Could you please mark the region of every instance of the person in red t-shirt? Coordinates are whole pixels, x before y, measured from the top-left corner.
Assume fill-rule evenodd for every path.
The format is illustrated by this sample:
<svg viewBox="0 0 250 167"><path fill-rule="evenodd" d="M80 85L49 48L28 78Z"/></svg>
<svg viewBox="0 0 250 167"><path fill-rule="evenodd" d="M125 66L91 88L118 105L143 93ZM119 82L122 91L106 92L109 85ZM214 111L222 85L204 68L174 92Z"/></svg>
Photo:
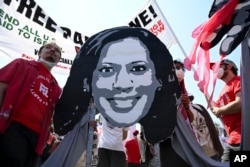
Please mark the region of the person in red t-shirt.
<svg viewBox="0 0 250 167"><path fill-rule="evenodd" d="M61 89L56 80L51 73L52 68L59 62L61 55L61 49L55 42L45 44L39 49L38 54L39 58L38 61L20 59L16 59L0 69L0 149L0 164L5 164L10 167L31 167L36 166L37 160L42 154L44 148L49 135L49 128L51 124L55 106L58 101L61 94Z"/></svg>
<svg viewBox="0 0 250 167"><path fill-rule="evenodd" d="M223 123L228 136L227 144L224 149L223 156L222 154L221 161L224 162L229 161L230 155L230 151L239 151L240 149L242 121L241 114L241 91L240 78L237 74L238 69L234 62L231 61L231 60L225 59L221 62L217 77L226 83L224 87L219 96L218 100L216 101L211 109L214 114L219 118L220 118ZM211 66L214 64L212 62Z"/></svg>
<svg viewBox="0 0 250 167"><path fill-rule="evenodd" d="M127 157L127 167L140 167L140 162L141 158L139 146L137 136L139 133L138 129L137 131L136 129L133 133L133 138L131 139L126 141L125 145Z"/></svg>

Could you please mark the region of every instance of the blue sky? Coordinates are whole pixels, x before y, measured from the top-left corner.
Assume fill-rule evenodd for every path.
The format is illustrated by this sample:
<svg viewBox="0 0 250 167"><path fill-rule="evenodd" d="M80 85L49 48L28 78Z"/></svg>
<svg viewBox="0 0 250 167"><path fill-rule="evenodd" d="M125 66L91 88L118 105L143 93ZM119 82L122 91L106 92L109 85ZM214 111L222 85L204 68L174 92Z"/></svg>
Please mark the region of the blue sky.
<svg viewBox="0 0 250 167"><path fill-rule="evenodd" d="M124 25L134 17L143 7L149 0L70 0L35 0L49 16L59 25L64 26L88 36L90 36L102 30L116 26ZM212 0L156 0L157 3L186 53L188 56L194 41L191 37L192 30L200 24L208 19L207 15L213 2ZM195 96L194 102L202 104L205 106L207 105L205 98L198 88L196 83L193 78L193 72L187 70L185 80L187 90ZM178 45L174 45L169 49L174 59L179 58L183 59L185 58L183 53ZM238 47L228 58L234 61L240 68L240 51ZM215 61L219 60L219 51L218 47L211 49L211 60ZM65 84L67 77L62 75L54 74L62 87ZM224 83L217 81L214 98L216 99ZM0 67L7 63L8 61L1 59L0 60ZM217 122L220 122L214 117L212 118Z"/></svg>

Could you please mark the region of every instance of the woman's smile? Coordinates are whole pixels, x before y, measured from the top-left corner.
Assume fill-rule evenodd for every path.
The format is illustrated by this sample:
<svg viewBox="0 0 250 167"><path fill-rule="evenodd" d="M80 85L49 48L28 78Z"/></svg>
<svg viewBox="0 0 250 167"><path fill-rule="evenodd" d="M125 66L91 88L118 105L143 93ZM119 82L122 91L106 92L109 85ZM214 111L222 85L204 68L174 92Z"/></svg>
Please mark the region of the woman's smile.
<svg viewBox="0 0 250 167"><path fill-rule="evenodd" d="M110 103L111 106L115 106L117 108L129 108L134 106L140 98L141 97L123 97L125 98L113 97L115 98L111 98L107 99Z"/></svg>

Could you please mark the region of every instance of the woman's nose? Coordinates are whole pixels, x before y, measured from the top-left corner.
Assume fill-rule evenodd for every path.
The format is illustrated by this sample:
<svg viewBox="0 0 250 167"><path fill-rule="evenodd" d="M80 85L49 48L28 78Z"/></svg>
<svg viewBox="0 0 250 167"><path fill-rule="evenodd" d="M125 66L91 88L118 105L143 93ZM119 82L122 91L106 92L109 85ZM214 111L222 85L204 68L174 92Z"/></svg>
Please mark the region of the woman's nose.
<svg viewBox="0 0 250 167"><path fill-rule="evenodd" d="M130 77L129 73L128 73L125 71L120 71L117 75L115 82L113 83L113 87L123 92L131 90L133 85L133 80L130 79Z"/></svg>

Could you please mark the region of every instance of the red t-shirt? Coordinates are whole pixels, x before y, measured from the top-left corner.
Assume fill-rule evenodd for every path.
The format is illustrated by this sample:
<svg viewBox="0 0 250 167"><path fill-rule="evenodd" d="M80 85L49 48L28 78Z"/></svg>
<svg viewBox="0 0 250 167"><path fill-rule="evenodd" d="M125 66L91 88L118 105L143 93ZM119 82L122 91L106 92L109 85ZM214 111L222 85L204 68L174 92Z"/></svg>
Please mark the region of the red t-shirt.
<svg viewBox="0 0 250 167"><path fill-rule="evenodd" d="M31 119L34 113L29 117L30 111L34 111L37 109L30 107L35 103L30 104L27 103L29 97L28 97L31 91L31 86L38 77L44 75L44 72L40 72L41 70L46 72L47 69L39 62L35 61L29 61L19 58L14 60L10 63L0 69L0 81L8 84L5 96L0 110L0 117L4 113L9 112L11 113L10 117L4 117L4 119L0 119L0 132L4 132L8 128L10 124L13 120L14 115L16 115L20 108L24 108L25 106L29 106L25 112L27 112L29 120ZM46 112L43 108L43 104L38 107L41 111L45 111L43 117L43 125L40 129L39 133L39 137L36 148L36 153L40 155L42 154L46 140L47 140L48 130L51 124L52 118L54 111L55 106L58 101L61 94L61 89L58 84L54 77L51 74L51 81L49 89L49 97L48 101L49 101L48 105L46 108ZM27 126L32 127L35 122L34 120L30 121L27 121ZM38 131L39 128L34 128L35 131ZM39 114L37 120L41 119ZM46 89L40 89L45 92ZM35 127L40 127L40 123L39 125ZM27 101L24 102L25 98ZM18 120L20 118L15 118ZM36 82L39 83L39 81Z"/></svg>
<svg viewBox="0 0 250 167"><path fill-rule="evenodd" d="M51 87L50 84L52 77L50 73L44 66L39 63L40 69L39 74L32 84L28 93L25 98L24 98L22 103L19 107L16 113L13 118L13 120L23 124L39 134L41 130L43 122L44 122L44 116L48 115L49 110L48 107L49 99L47 98L51 97L49 95Z"/></svg>
<svg viewBox="0 0 250 167"><path fill-rule="evenodd" d="M128 163L133 163L140 164L140 159L141 159L139 146L137 138L133 138L133 139L128 140L125 144L126 151L128 159Z"/></svg>
<svg viewBox="0 0 250 167"><path fill-rule="evenodd" d="M241 126L242 128L241 122L242 124L241 112L238 113L222 115L222 120L226 131L229 137L227 142L230 144L240 144L241 140ZM223 106L235 100L236 96L235 96L241 89L240 81L240 77L238 76L236 76L228 82L223 89L217 101L216 102L219 106Z"/></svg>

